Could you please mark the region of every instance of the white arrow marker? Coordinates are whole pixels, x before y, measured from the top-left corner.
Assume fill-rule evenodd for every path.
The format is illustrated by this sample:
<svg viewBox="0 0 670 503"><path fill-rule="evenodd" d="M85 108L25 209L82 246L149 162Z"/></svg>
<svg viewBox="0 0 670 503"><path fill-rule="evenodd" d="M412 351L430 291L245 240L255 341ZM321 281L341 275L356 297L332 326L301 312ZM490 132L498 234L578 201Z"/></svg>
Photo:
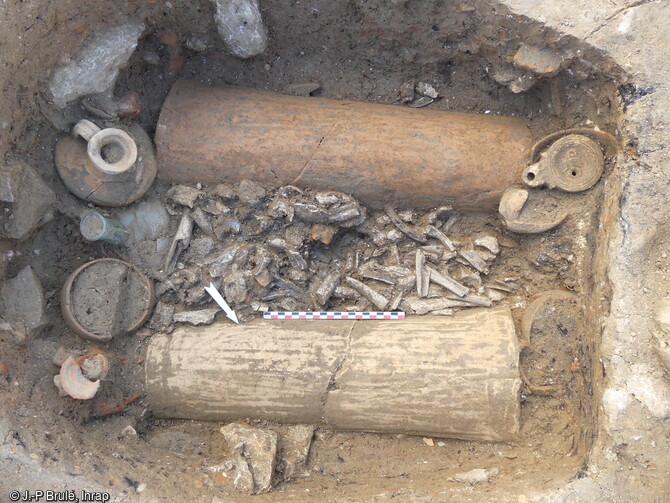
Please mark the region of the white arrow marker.
<svg viewBox="0 0 670 503"><path fill-rule="evenodd" d="M217 289L211 282L209 287L205 287L205 291L209 294L222 309L225 312L227 317L235 323L239 324L238 319L233 309L231 309Z"/></svg>

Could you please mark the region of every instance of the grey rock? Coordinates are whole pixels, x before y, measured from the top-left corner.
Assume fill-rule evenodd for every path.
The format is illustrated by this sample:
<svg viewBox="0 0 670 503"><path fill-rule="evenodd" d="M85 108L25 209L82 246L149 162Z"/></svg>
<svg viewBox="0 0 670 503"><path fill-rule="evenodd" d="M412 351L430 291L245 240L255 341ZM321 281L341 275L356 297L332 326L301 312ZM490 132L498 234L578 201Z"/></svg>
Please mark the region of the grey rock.
<svg viewBox="0 0 670 503"><path fill-rule="evenodd" d="M414 98L414 84L411 82L404 82L400 87L399 91L400 93L400 99L402 103L406 103L411 102Z"/></svg>
<svg viewBox="0 0 670 503"><path fill-rule="evenodd" d="M249 180L243 180L239 182L238 191L238 196L240 201L250 206L253 206L257 204L265 197L266 193L264 189L258 184Z"/></svg>
<svg viewBox="0 0 670 503"><path fill-rule="evenodd" d="M25 326L21 323L10 323L0 317L0 337L7 337L15 343L20 345L25 343L27 339L27 334Z"/></svg>
<svg viewBox="0 0 670 503"><path fill-rule="evenodd" d="M221 277L228 267L232 265L239 252L241 256L242 253L240 245L234 244L224 249L222 252L208 256L204 259L204 263L210 265L209 270L210 277L216 278Z"/></svg>
<svg viewBox="0 0 670 503"><path fill-rule="evenodd" d="M25 163L19 161L10 165L3 170L3 199L13 199L14 202L9 205L9 211L0 212L0 233L5 237L12 239L25 239L37 228L42 224L48 221L53 217L51 209L56 201L55 194L44 182L35 170Z"/></svg>
<svg viewBox="0 0 670 503"><path fill-rule="evenodd" d="M213 188L212 194L220 198L225 201L231 201L237 199L237 194L234 188L227 184L218 184Z"/></svg>
<svg viewBox="0 0 670 503"><path fill-rule="evenodd" d="M184 262L199 264L213 251L215 244L215 240L208 236L197 238L192 240L184 256Z"/></svg>
<svg viewBox="0 0 670 503"><path fill-rule="evenodd" d="M513 93L518 94L527 91L533 87L537 81L536 77L534 75L525 73L508 84L508 87Z"/></svg>
<svg viewBox="0 0 670 503"><path fill-rule="evenodd" d="M296 250L302 247L304 243L308 238L310 234L310 227L306 226L306 225L299 222L295 222L294 224L287 228L284 235L287 247Z"/></svg>
<svg viewBox="0 0 670 503"><path fill-rule="evenodd" d="M313 425L293 425L288 427L286 433L280 436L278 445L279 455L279 469L283 476L285 482L297 476L305 468L315 428Z"/></svg>
<svg viewBox="0 0 670 503"><path fill-rule="evenodd" d="M16 201L18 197L18 190L23 174L21 164L15 163L4 167L0 172L0 201L5 202L12 203Z"/></svg>
<svg viewBox="0 0 670 503"><path fill-rule="evenodd" d="M129 18L118 23L104 26L96 30L86 40L83 45L71 60L65 65L58 67L53 71L49 87L56 106L62 108L69 102L81 96L104 92L112 89L117 78L120 68L126 64L137 45L138 40L145 27L141 20L134 18Z"/></svg>
<svg viewBox="0 0 670 503"><path fill-rule="evenodd" d="M492 254L497 255L500 251L498 240L493 236L483 236L474 240L474 244L490 251Z"/></svg>
<svg viewBox="0 0 670 503"><path fill-rule="evenodd" d="M493 80L500 84L508 87L512 92L516 94L527 91L533 87L537 81L537 77L532 73L513 68L506 67L494 70L491 73Z"/></svg>
<svg viewBox="0 0 670 503"><path fill-rule="evenodd" d="M168 331L173 322L175 311L175 305L162 302L158 302L155 308L152 316L149 322L149 327L154 330L165 332Z"/></svg>
<svg viewBox="0 0 670 503"><path fill-rule="evenodd" d="M211 199L202 206L202 210L207 213L211 215L215 215L215 216L227 214L231 212L230 208L220 201Z"/></svg>
<svg viewBox="0 0 670 503"><path fill-rule="evenodd" d="M215 18L219 34L230 52L236 57L244 59L258 55L265 51L267 44L267 37L257 0L213 0L216 9Z"/></svg>
<svg viewBox="0 0 670 503"><path fill-rule="evenodd" d="M30 331L38 331L47 324L45 308L45 300L41 284L31 267L27 266L19 272L17 276L5 282L0 293L2 302L3 314L4 319L11 324L16 323L21 323Z"/></svg>
<svg viewBox="0 0 670 503"><path fill-rule="evenodd" d="M271 217L276 218L280 218L285 217L290 223L294 217L294 210L293 206L289 201L282 197L276 196L270 204L268 208L268 213Z"/></svg>
<svg viewBox="0 0 670 503"><path fill-rule="evenodd" d="M231 274L226 276L223 289L224 296L227 301L235 304L239 304L245 302L247 294L247 288L246 281L243 274L240 271L236 271Z"/></svg>
<svg viewBox="0 0 670 503"><path fill-rule="evenodd" d="M102 379L106 376L106 371L102 359L94 357L92 358L85 358L81 364L81 369L84 376L90 380Z"/></svg>
<svg viewBox="0 0 670 503"><path fill-rule="evenodd" d="M435 99L438 97L438 93L432 85L428 83L424 82L418 82L415 87L416 92L422 95L422 96L426 96L430 98Z"/></svg>
<svg viewBox="0 0 670 503"><path fill-rule="evenodd" d="M233 478L233 486L236 491L246 494L254 494L255 490L254 481L249 464L242 454L236 454L233 458L226 461L223 466L224 469L229 478Z"/></svg>
<svg viewBox="0 0 670 503"><path fill-rule="evenodd" d="M272 238L268 240L267 240L266 244L271 248L278 251L283 251L287 249L287 244L285 239L279 238Z"/></svg>
<svg viewBox="0 0 670 503"><path fill-rule="evenodd" d="M234 460L237 461L237 471L234 481L235 487L238 488L235 482L239 477L242 481L248 479L244 466L246 463L248 471L252 474L253 482L253 493L257 494L269 491L272 485L272 479L276 464L277 446L278 437L277 433L236 423L231 423L221 428L219 432L223 434ZM248 489L248 483L240 484L244 489Z"/></svg>
<svg viewBox="0 0 670 503"><path fill-rule="evenodd" d="M204 192L188 185L177 185L168 190L166 195L167 199L177 204L191 208L193 208L195 203L198 198L204 196Z"/></svg>
<svg viewBox="0 0 670 503"><path fill-rule="evenodd" d="M187 311L175 313L173 318L175 323L185 323L193 325L208 325L213 323L217 313L221 311L219 308L209 308L195 311Z"/></svg>
<svg viewBox="0 0 670 503"><path fill-rule="evenodd" d="M562 56L555 51L548 48L543 48L532 46L525 44L521 44L513 59L513 63L518 67L522 69L529 70L540 76L547 77L553 77L559 73L563 60Z"/></svg>

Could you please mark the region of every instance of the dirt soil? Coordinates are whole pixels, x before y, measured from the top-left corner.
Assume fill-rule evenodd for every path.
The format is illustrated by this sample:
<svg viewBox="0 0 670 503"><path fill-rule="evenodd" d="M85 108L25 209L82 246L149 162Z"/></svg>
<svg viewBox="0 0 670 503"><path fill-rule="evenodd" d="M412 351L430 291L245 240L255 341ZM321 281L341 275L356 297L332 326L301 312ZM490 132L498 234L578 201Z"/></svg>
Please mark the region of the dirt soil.
<svg viewBox="0 0 670 503"><path fill-rule="evenodd" d="M513 116L526 120L536 139L562 128L594 126L615 133L618 110L616 67L574 40L568 49L582 54L553 79L542 79L528 91L516 95L492 76L510 67L511 55L522 39L550 45L558 41L549 30L478 2L296 2L262 1L262 11L270 36L270 47L261 57L241 61L226 54L216 31L211 3L204 2L128 3L123 12L136 11L149 26L116 87L117 95L131 90L140 94L143 111L136 119L152 137L162 102L174 80L184 76L212 84L225 83L284 92L292 84L318 82L317 96L400 105L402 83L430 82L440 94L430 109ZM156 420L141 396L143 352L153 330L147 327L102 346L89 344L68 330L60 315L59 290L70 273L85 262L100 257L129 258L127 249L82 240L75 217L85 206L68 193L52 166L55 142L83 113L78 103L59 111L48 102L44 69L61 61L63 52L72 53L90 29L88 21L101 17L112 7L91 2L78 13L70 7L48 5L43 12L17 6L11 10L8 26L34 41L50 33L64 42L40 48L41 65L24 53L10 54L10 60L23 61L23 100L2 112L13 154L30 160L58 195L60 213L25 242L3 242L5 275L10 278L30 263L44 286L50 326L19 344L9 335L0 336L0 355L5 366L0 374L0 399L9 424L15 425L3 440L13 451L29 454L40 466L123 496L129 500L173 501L176 490L180 500L209 502L235 494L229 479L218 477L208 468L225 460L226 450L218 424ZM387 494L399 498L478 500L477 492L503 502L510 495L549 488L582 474L593 438L596 413L592 397L596 327L584 312L598 308L589 300L594 288L592 266L605 179L593 189L578 195L554 195L572 214L557 230L528 237L507 232L496 215L460 213L448 236L461 243L483 234L497 236L502 246L490 278L516 278L515 288L500 301L511 306L517 323L535 294L556 289L575 292L578 300L559 309L560 324L543 323L535 327L520 359L529 383L523 392L520 440L498 445L436 438L432 446L419 437L339 432L317 429L304 474L256 500L273 501L285 498L369 501ZM58 397L52 380L58 368L51 362L59 347L78 355L97 349L109 355L113 368L92 403ZM453 475L476 468L500 469L499 475L481 487L449 480ZM165 200L169 187L157 182L146 198Z"/></svg>

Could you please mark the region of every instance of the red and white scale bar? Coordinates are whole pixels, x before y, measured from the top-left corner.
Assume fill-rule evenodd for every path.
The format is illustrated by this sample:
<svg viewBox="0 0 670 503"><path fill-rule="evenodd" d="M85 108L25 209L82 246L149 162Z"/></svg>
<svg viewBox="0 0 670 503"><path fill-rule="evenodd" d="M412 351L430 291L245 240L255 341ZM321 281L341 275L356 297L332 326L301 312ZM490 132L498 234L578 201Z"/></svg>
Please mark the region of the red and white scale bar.
<svg viewBox="0 0 670 503"><path fill-rule="evenodd" d="M263 318L271 320L292 319L321 320L400 320L405 319L405 312L400 311L388 312L284 312L272 311L263 313Z"/></svg>

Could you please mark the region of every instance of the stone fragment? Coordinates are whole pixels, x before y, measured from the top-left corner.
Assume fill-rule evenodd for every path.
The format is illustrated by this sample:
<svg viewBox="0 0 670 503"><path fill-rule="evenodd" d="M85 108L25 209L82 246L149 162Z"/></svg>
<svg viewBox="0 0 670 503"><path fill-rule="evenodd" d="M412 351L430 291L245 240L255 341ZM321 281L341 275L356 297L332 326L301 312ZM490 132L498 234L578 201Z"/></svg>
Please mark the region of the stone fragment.
<svg viewBox="0 0 670 503"><path fill-rule="evenodd" d="M167 199L177 204L191 208L193 208L195 203L198 198L204 196L204 192L188 185L177 185L169 189L166 195Z"/></svg>
<svg viewBox="0 0 670 503"><path fill-rule="evenodd" d="M522 43L515 55L513 59L513 64L519 68L531 71L542 77L553 77L559 73L563 59L556 51L546 48L542 48L529 45Z"/></svg>
<svg viewBox="0 0 670 503"><path fill-rule="evenodd" d="M79 50L68 63L55 69L52 74L49 88L53 97L54 103L58 108L62 108L68 103L82 96L112 90L120 69L126 64L137 45L138 40L145 28L144 23L136 18L129 18L117 23L103 25L89 36Z"/></svg>
<svg viewBox="0 0 670 503"><path fill-rule="evenodd" d="M283 197L275 196L268 208L268 213L271 217L276 218L280 218L285 217L288 222L292 222L294 217L294 208L292 204L287 200Z"/></svg>
<svg viewBox="0 0 670 503"><path fill-rule="evenodd" d="M133 426L131 425L126 425L121 431L120 437L124 438L135 437L137 436L137 432Z"/></svg>
<svg viewBox="0 0 670 503"><path fill-rule="evenodd" d="M17 276L5 282L0 293L2 304L2 310L4 319L11 324L21 323L30 331L38 331L47 324L45 308L45 301L42 286L31 266L27 266L19 272Z"/></svg>
<svg viewBox="0 0 670 503"><path fill-rule="evenodd" d="M223 293L226 300L231 303L238 304L245 302L247 295L247 288L246 281L243 274L239 271L235 271L224 278Z"/></svg>
<svg viewBox="0 0 670 503"><path fill-rule="evenodd" d="M477 469L474 469L467 472L454 474L453 481L459 482L473 484L488 482L499 473L499 469L495 468L491 469L486 469L481 468Z"/></svg>
<svg viewBox="0 0 670 503"><path fill-rule="evenodd" d="M504 299L504 295L499 291L494 289L487 289L485 293L489 298L493 302L499 302L503 300Z"/></svg>
<svg viewBox="0 0 670 503"><path fill-rule="evenodd" d="M411 82L404 82L400 87L399 91L400 95L400 99L402 103L406 103L411 102L414 98L414 84Z"/></svg>
<svg viewBox="0 0 670 503"><path fill-rule="evenodd" d="M499 243L496 237L492 236L482 236L482 237L475 239L474 242L475 245L486 249L495 255L497 255L500 251Z"/></svg>
<svg viewBox="0 0 670 503"><path fill-rule="evenodd" d="M155 308L152 316L149 322L149 328L162 332L168 331L174 320L175 308L174 304L170 304L163 302L158 302Z"/></svg>
<svg viewBox="0 0 670 503"><path fill-rule="evenodd" d="M453 206L442 206L434 209L427 213L423 218L427 224L434 225L438 228L444 220L448 217L453 210Z"/></svg>
<svg viewBox="0 0 670 503"><path fill-rule="evenodd" d="M415 87L415 91L423 96L426 96L430 98L435 99L438 97L438 93L432 85L428 83L424 82L418 82Z"/></svg>
<svg viewBox="0 0 670 503"><path fill-rule="evenodd" d="M10 323L0 317L0 337L6 337L16 344L20 345L25 343L28 335L24 324L20 322L16 323Z"/></svg>
<svg viewBox="0 0 670 503"><path fill-rule="evenodd" d="M199 264L204 260L204 258L210 254L214 248L215 242L210 236L205 236L200 238L196 238L192 240L183 258L185 262Z"/></svg>
<svg viewBox="0 0 670 503"><path fill-rule="evenodd" d="M252 207L257 204L265 197L266 193L264 189L258 184L249 180L243 180L239 182L238 191L239 201Z"/></svg>
<svg viewBox="0 0 670 503"><path fill-rule="evenodd" d="M0 171L0 201L10 203L15 202L18 198L18 190L23 176L21 163L15 163L3 167Z"/></svg>
<svg viewBox="0 0 670 503"><path fill-rule="evenodd" d="M257 0L213 0L216 10L215 19L219 33L229 51L235 56L242 59L253 57L265 51L267 44L267 37Z"/></svg>
<svg viewBox="0 0 670 503"><path fill-rule="evenodd" d="M237 194L235 189L230 185L221 183L223 184L218 184L213 188L212 194L218 197L224 201L232 201L237 199Z"/></svg>
<svg viewBox="0 0 670 503"><path fill-rule="evenodd" d="M509 88L513 93L518 94L527 91L533 87L537 81L537 77L531 73L512 68L496 69L491 74L494 81Z"/></svg>
<svg viewBox="0 0 670 503"><path fill-rule="evenodd" d="M231 212L230 208L220 201L212 199L210 199L202 206L202 210L206 213L215 216L227 214Z"/></svg>
<svg viewBox="0 0 670 503"><path fill-rule="evenodd" d="M217 313L221 311L219 308L209 308L195 311L185 311L174 314L174 323L185 323L193 325L208 325L213 323Z"/></svg>
<svg viewBox="0 0 670 503"><path fill-rule="evenodd" d="M104 379L107 375L109 364L107 357L103 353L99 353L85 358L81 363L81 370L84 376L89 380Z"/></svg>
<svg viewBox="0 0 670 503"><path fill-rule="evenodd" d="M48 221L53 217L51 209L56 200L55 195L34 169L25 163L20 161L10 165L2 170L5 184L3 199L13 199L9 206L9 211L0 212L0 235L12 239L25 239L37 228L42 224Z"/></svg>
<svg viewBox="0 0 670 503"><path fill-rule="evenodd" d="M255 490L254 481L248 461L241 455L236 455L231 459L227 460L222 467L223 469L233 481L233 488L240 493L249 494L254 494Z"/></svg>
<svg viewBox="0 0 670 503"><path fill-rule="evenodd" d="M306 464L315 428L311 425L290 425L285 434L279 437L278 447L279 455L278 469L282 474L285 482L299 475L300 472L305 469Z"/></svg>
<svg viewBox="0 0 670 503"><path fill-rule="evenodd" d="M276 462L278 436L275 432L261 429L237 423L230 423L219 430L224 436L234 463L235 461L233 484L235 488L243 492L258 494L269 491L272 485L272 480ZM251 485L249 481L249 474L251 474Z"/></svg>

